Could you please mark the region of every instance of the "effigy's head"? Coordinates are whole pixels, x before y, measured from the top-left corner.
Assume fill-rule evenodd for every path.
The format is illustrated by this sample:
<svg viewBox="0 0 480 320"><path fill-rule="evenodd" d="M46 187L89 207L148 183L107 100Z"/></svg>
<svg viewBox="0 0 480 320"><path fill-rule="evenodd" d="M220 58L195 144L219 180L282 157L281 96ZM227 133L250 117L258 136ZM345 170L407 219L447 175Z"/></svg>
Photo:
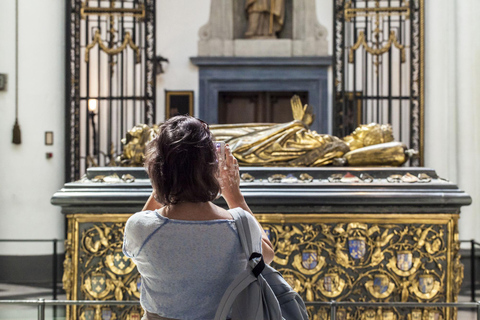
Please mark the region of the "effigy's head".
<svg viewBox="0 0 480 320"><path fill-rule="evenodd" d="M214 200L220 191L220 187L217 178L218 165L212 135L206 123L193 117L187 116L177 116L168 120L161 125L155 138L147 145L144 165L149 176L156 194L156 201L166 205L182 202L205 202Z"/></svg>
<svg viewBox="0 0 480 320"><path fill-rule="evenodd" d="M148 142L152 140L155 136L158 130L158 126L149 127L148 125L144 124L138 124L127 132L126 137L121 140L122 144L124 145L122 154L116 158L116 164L122 166L142 166L144 162L145 147Z"/></svg>
<svg viewBox="0 0 480 320"><path fill-rule="evenodd" d="M392 126L389 124L381 124L371 123L367 124L361 125L355 129L351 135L345 137L344 140L349 146L351 151L363 147L394 141Z"/></svg>

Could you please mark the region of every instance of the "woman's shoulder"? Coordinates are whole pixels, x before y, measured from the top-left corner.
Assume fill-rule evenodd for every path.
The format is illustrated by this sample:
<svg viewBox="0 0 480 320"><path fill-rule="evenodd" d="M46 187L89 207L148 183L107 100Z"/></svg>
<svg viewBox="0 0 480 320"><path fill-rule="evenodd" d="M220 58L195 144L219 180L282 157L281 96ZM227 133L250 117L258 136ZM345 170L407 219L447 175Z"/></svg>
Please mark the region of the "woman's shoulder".
<svg viewBox="0 0 480 320"><path fill-rule="evenodd" d="M138 255L146 240L152 234L157 230L164 224L163 220L159 219L157 212L153 211L143 211L133 214L127 221L125 227L123 249L124 254L128 257L132 258Z"/></svg>
<svg viewBox="0 0 480 320"><path fill-rule="evenodd" d="M149 210L141 211L134 214L127 220L125 228L129 231L139 231L144 230L150 228L154 228L160 226L165 222L161 219L159 219L159 214L155 211Z"/></svg>

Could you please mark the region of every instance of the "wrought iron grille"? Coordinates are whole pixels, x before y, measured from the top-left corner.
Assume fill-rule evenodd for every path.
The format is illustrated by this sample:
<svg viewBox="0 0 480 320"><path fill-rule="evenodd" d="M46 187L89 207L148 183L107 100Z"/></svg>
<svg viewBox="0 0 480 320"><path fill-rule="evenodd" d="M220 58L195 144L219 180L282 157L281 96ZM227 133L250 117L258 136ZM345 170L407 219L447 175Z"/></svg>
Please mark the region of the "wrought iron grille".
<svg viewBox="0 0 480 320"><path fill-rule="evenodd" d="M374 122L383 124L388 123L392 125L395 139L403 142L419 152L419 158L411 160L411 165L416 166L423 165L424 86L423 81L424 39L424 0L335 0L334 11L334 94L335 98L333 124L334 134L342 137L349 134L360 124Z"/></svg>
<svg viewBox="0 0 480 320"><path fill-rule="evenodd" d="M155 0L69 0L67 4L67 43L66 72L67 76L66 101L66 181L77 180L90 166L114 165L115 157L122 153L121 140L134 125L141 123L151 125L156 122L155 115Z"/></svg>

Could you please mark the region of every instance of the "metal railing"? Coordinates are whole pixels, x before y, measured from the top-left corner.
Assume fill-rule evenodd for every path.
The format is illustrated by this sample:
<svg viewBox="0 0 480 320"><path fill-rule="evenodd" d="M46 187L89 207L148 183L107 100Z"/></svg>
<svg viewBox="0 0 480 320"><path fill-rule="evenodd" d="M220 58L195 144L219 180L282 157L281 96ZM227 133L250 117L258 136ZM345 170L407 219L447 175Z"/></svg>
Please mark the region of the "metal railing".
<svg viewBox="0 0 480 320"><path fill-rule="evenodd" d="M58 242L62 242L65 240L55 239L0 239L0 242L52 242L53 246L52 269L52 292L53 300L57 300L57 282L58 270L57 266L58 262Z"/></svg>
<svg viewBox="0 0 480 320"><path fill-rule="evenodd" d="M329 302L306 302L306 306L322 306L330 308L330 320L336 320L337 314L337 309L340 307L385 307L406 308L437 307L442 308L446 307L464 309L475 309L477 320L480 320L480 301L474 302L460 302L452 303L442 302L428 303L406 302L346 302L333 300ZM40 299L36 300L0 300L0 305L37 305L37 320L45 320L45 308L48 306L91 305L113 306L116 305L140 305L139 301L102 301L80 300L50 300Z"/></svg>
<svg viewBox="0 0 480 320"><path fill-rule="evenodd" d="M39 300L0 300L0 304L38 305L38 319L44 319L46 306L88 305L138 305L139 301L118 301L64 300L57 300L57 281L58 271L57 267L58 261L58 242L64 240L56 239L0 239L0 242L52 242L53 246L53 256L52 261L53 265L52 276L52 282L53 300L37 299ZM471 277L470 281L471 295L471 302L453 303L431 303L399 302L378 303L368 302L338 302L334 301L328 302L307 302L306 305L317 306L328 306L336 312L336 308L343 306L362 306L377 307L386 306L405 307L409 308L420 307L454 307L470 309L477 309L477 320L480 320L480 301L476 301L476 296L475 287L476 277L475 248L480 247L480 243L473 240L460 240L460 243L471 243L470 252L471 252L470 261L470 267ZM330 320L336 320L334 315Z"/></svg>
<svg viewBox="0 0 480 320"><path fill-rule="evenodd" d="M470 255L470 265L471 271L470 269L471 275L470 283L471 291L471 301L474 302L476 301L476 273L475 252L475 246L479 246L480 248L480 243L477 242L473 239L469 240L460 240L460 243L470 243L471 245L470 250L471 254Z"/></svg>
<svg viewBox="0 0 480 320"><path fill-rule="evenodd" d="M475 309L476 315L477 320L480 320L480 301L474 302L458 302L454 303L442 302L429 303L407 302L340 302L334 301L328 302L306 302L306 306L323 306L330 307L330 320L336 320L337 314L337 309L340 307L383 307L406 308L412 308L428 307L426 308L437 307L443 308L446 307L464 309Z"/></svg>
<svg viewBox="0 0 480 320"><path fill-rule="evenodd" d="M40 299L36 300L0 300L0 305L37 305L37 320L45 320L45 307L50 306L56 307L57 306L80 305L100 305L105 306L122 305L140 305L140 301L102 301L80 300L50 300Z"/></svg>

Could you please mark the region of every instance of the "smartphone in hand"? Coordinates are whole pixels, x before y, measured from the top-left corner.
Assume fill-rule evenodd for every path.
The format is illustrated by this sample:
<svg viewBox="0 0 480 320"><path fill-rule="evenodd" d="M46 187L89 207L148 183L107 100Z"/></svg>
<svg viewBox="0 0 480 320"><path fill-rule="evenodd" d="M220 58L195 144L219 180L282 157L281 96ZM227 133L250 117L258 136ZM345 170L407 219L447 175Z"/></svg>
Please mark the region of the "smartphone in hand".
<svg viewBox="0 0 480 320"><path fill-rule="evenodd" d="M214 142L215 146L215 149L217 153L217 158L220 159L225 160L225 142L223 141Z"/></svg>

